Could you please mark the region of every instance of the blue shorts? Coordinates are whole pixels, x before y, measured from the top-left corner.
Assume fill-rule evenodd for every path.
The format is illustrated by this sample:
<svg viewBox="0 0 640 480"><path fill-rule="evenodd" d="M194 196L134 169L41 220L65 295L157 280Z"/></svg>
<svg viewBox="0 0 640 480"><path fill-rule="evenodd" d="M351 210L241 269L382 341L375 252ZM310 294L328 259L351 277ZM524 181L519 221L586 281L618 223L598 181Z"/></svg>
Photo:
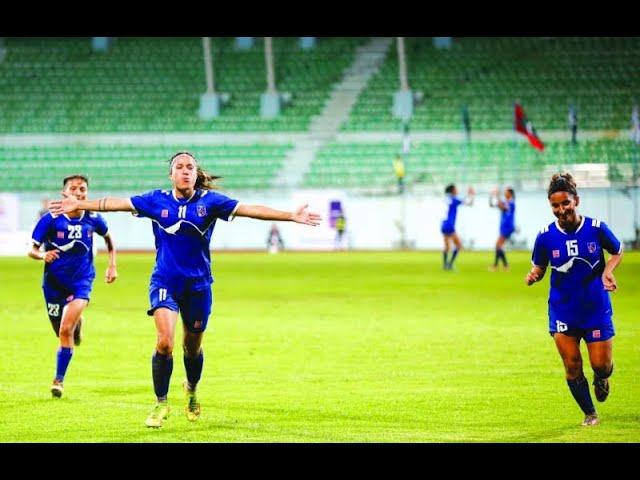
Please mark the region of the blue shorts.
<svg viewBox="0 0 640 480"><path fill-rule="evenodd" d="M48 315L51 321L60 321L64 307L73 300L78 299L83 299L90 300L90 295L94 278L92 277L83 279L75 282L71 285L65 285L61 283L53 276L45 274L42 287L44 295Z"/></svg>
<svg viewBox="0 0 640 480"><path fill-rule="evenodd" d="M441 233L445 235L450 235L454 233L455 233L455 226L452 224L448 222L444 221L441 225Z"/></svg>
<svg viewBox="0 0 640 480"><path fill-rule="evenodd" d="M514 233L515 229L511 228L512 229L501 228L500 231L500 235L502 235L505 239L509 239L512 234Z"/></svg>
<svg viewBox="0 0 640 480"><path fill-rule="evenodd" d="M195 333L203 332L206 328L212 309L213 296L210 284L193 287L186 285L178 287L165 283L153 280L150 285L149 290L149 295L151 307L146 313L151 316L157 308L167 308L173 311L180 313L184 324L190 332Z"/></svg>
<svg viewBox="0 0 640 480"><path fill-rule="evenodd" d="M615 335L615 330L613 324L611 310L602 313L585 315L581 318L574 318L569 321L561 315L557 314L551 306L549 308L549 332L552 337L554 333L560 333L579 338L584 338L586 343L605 341L611 338Z"/></svg>

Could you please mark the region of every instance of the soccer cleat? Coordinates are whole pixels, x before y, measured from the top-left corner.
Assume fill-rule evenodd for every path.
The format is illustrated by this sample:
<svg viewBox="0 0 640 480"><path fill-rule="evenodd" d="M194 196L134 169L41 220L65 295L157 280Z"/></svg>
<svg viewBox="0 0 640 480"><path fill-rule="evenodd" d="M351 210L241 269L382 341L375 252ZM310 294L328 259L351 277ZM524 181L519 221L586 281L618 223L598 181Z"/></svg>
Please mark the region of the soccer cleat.
<svg viewBox="0 0 640 480"><path fill-rule="evenodd" d="M81 331L82 323L82 318L80 318L74 330L73 336L74 338L74 345L78 347L81 343L82 339Z"/></svg>
<svg viewBox="0 0 640 480"><path fill-rule="evenodd" d="M582 422L582 426L591 426L598 425L600 422L598 415L594 412L593 414L587 414L585 417L584 421Z"/></svg>
<svg viewBox="0 0 640 480"><path fill-rule="evenodd" d="M54 379L50 389L51 393L54 398L59 398L62 396L64 387L63 386L63 382L56 379Z"/></svg>
<svg viewBox="0 0 640 480"><path fill-rule="evenodd" d="M145 421L145 424L147 427L158 428L162 426L163 421L167 419L169 414L169 406L167 401L161 401L156 404L151 412Z"/></svg>
<svg viewBox="0 0 640 480"><path fill-rule="evenodd" d="M492 272L496 272L498 269L498 267L494 265L489 265L488 267L488 271Z"/></svg>
<svg viewBox="0 0 640 480"><path fill-rule="evenodd" d="M190 390L186 379L183 384L186 395L187 403L185 407L185 411L188 421L195 421L199 418L200 414L200 404L197 400L196 393L194 390Z"/></svg>
<svg viewBox="0 0 640 480"><path fill-rule="evenodd" d="M599 378L601 379L596 378L593 383L594 387L594 393L596 398L599 402L603 402L607 399L609 392L609 383L607 378Z"/></svg>

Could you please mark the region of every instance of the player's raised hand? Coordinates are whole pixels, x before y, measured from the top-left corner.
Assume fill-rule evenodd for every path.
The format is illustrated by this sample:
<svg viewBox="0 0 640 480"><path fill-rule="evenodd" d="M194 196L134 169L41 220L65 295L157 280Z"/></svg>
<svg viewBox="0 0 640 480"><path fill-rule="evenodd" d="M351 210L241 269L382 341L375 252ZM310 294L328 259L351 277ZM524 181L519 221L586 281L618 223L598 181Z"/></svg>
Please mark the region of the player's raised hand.
<svg viewBox="0 0 640 480"><path fill-rule="evenodd" d="M76 197L72 195L68 195L64 192L62 192L63 200L53 200L48 203L48 207L49 211L53 214L58 215L66 213L70 213L78 209L78 201Z"/></svg>
<svg viewBox="0 0 640 480"><path fill-rule="evenodd" d="M292 220L297 223L305 224L313 226L319 225L322 217L318 214L307 210L308 206L308 202L295 210L292 216Z"/></svg>
<svg viewBox="0 0 640 480"><path fill-rule="evenodd" d="M607 272L609 271L605 270L602 276L602 280L606 291L615 291L617 288L617 284L614 276L612 272Z"/></svg>

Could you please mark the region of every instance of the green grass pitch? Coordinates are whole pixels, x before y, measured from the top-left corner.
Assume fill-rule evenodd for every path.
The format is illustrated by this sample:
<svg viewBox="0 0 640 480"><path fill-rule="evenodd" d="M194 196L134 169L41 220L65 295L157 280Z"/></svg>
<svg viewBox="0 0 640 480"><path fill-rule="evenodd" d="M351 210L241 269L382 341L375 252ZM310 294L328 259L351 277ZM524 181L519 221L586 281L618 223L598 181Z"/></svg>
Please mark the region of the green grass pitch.
<svg viewBox="0 0 640 480"><path fill-rule="evenodd" d="M153 262L153 254L119 254L119 278L113 286L103 283L106 255L99 255L91 304L85 312L84 342L76 349L66 377L64 397L53 400L48 390L54 374L57 341L48 323L40 286L43 265L28 258L0 258L0 442L640 442L640 324L639 253L627 253L616 273L620 290L612 295L617 336L614 341L615 368L609 400L597 406L602 422L598 427L580 427L583 416L565 384L562 363L547 332L546 305L549 279L528 289L522 281L530 263L528 252L508 252L512 267L510 272L487 272L493 253L461 252L454 272L442 272L439 252L350 253L214 254L214 309L204 341L205 365L199 392L203 417L190 424L183 414L181 328L178 324L170 393L171 416L160 430L145 428L144 420L154 403L150 360L156 338L152 318L146 316L148 279ZM585 371L590 382L593 374L586 362Z"/></svg>

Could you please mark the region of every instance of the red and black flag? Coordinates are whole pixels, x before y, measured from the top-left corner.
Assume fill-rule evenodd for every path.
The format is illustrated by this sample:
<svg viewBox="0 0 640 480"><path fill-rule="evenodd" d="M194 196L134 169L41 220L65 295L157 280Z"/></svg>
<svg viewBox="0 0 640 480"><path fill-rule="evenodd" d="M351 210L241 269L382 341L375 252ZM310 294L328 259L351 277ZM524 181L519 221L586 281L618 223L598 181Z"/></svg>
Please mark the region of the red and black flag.
<svg viewBox="0 0 640 480"><path fill-rule="evenodd" d="M516 131L526 136L533 147L541 151L544 151L544 145L538 136L533 126L532 122L528 120L521 105L514 103L514 127Z"/></svg>

